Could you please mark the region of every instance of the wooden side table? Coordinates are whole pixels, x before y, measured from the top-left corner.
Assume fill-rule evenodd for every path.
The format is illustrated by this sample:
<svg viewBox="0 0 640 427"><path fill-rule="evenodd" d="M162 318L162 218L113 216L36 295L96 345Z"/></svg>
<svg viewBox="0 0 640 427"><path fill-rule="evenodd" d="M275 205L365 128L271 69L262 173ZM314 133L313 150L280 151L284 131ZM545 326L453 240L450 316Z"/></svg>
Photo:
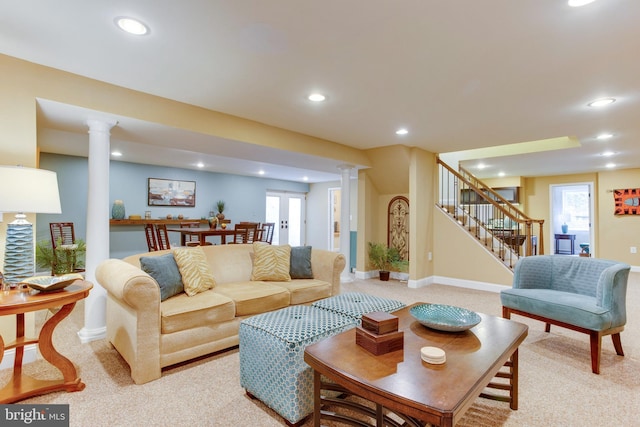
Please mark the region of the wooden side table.
<svg viewBox="0 0 640 427"><path fill-rule="evenodd" d="M43 292L28 289L20 290L0 291L0 316L16 314L16 341L6 344L0 335L0 362L6 349L15 349L15 356L13 374L12 378L0 391L0 403L5 404L14 402L37 395L60 390L65 390L70 392L83 390L85 386L77 375L76 369L71 361L56 351L52 341L53 331L60 322L69 315L75 306L76 302L87 297L93 285L83 280L79 280L59 291ZM22 366L24 347L30 344L37 344L44 359L60 370L63 375L63 379L53 380L40 380L22 374ZM25 337L24 313L57 307L61 307L42 327L38 338Z"/></svg>

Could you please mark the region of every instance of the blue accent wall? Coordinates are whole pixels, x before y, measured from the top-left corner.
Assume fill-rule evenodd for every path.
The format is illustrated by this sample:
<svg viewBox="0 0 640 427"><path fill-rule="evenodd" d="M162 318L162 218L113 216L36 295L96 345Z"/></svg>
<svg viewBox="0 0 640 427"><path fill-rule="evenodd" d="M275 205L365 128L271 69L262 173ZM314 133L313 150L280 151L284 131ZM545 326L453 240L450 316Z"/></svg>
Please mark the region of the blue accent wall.
<svg viewBox="0 0 640 427"><path fill-rule="evenodd" d="M147 165L117 161L111 161L109 175L110 190L109 194L110 206L116 198L124 201L127 216L132 215L144 215L145 211L151 211L152 218L164 217L168 214L200 219L209 215L210 211L215 210L216 200L225 200L225 216L234 223L245 221L263 222L265 214L265 202L266 192L270 190L309 193L309 184L288 181ZM57 171L62 210L62 214L37 214L36 240L49 240L49 222L73 221L77 237L86 240L86 223L88 180L88 158L45 153L41 153L39 168ZM196 204L195 208L179 207L147 206L148 178L157 178L196 181ZM110 226L110 257L119 258L133 254L148 251L142 226ZM178 244L179 233L171 233L172 244Z"/></svg>

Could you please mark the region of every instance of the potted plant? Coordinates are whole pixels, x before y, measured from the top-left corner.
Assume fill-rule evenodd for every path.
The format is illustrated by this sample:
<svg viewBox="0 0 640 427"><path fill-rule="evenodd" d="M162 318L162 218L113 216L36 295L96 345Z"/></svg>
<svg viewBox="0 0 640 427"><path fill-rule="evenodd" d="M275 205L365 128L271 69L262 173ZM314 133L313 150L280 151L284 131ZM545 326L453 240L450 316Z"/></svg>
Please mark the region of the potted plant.
<svg viewBox="0 0 640 427"><path fill-rule="evenodd" d="M225 218L225 214L224 216L223 212L225 208L225 202L222 200L218 200L216 203L216 207L218 211L217 215L215 216L219 219L217 220L222 220Z"/></svg>
<svg viewBox="0 0 640 427"><path fill-rule="evenodd" d="M408 265L408 261L402 259L397 249L393 247L388 247L381 243L377 243L369 242L368 254L370 263L375 269L379 270L379 276L381 281L389 281L390 270L399 271L405 271Z"/></svg>
<svg viewBox="0 0 640 427"><path fill-rule="evenodd" d="M71 245L62 245L60 240L55 251L55 253L50 241L46 240L39 241L36 245L36 251L35 260L38 268L50 269L53 275L61 275L71 273L79 269L84 268L84 258L86 251L86 245L82 239L76 239L76 243Z"/></svg>

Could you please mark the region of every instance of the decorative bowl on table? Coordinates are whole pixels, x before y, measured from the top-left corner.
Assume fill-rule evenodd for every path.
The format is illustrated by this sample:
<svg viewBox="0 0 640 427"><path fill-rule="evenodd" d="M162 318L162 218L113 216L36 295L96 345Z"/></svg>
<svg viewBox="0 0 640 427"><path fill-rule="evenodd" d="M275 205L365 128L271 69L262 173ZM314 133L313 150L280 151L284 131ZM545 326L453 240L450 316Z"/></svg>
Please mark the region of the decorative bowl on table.
<svg viewBox="0 0 640 427"><path fill-rule="evenodd" d="M83 280L83 275L74 273L60 276L38 276L29 278L22 281L21 283L27 284L31 288L42 292L45 291L53 291L63 289L77 280Z"/></svg>
<svg viewBox="0 0 640 427"><path fill-rule="evenodd" d="M431 304L427 303L414 306L410 309L410 313L418 322L427 327L441 331L454 332L465 331L477 325L481 320L480 316L475 312L459 307L440 304Z"/></svg>

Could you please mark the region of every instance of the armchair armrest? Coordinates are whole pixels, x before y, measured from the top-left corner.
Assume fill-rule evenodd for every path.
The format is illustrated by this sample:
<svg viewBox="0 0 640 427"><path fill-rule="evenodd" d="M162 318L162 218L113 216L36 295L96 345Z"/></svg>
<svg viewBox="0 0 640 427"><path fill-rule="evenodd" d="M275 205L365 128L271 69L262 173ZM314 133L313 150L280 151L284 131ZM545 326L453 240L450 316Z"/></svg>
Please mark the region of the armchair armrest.
<svg viewBox="0 0 640 427"><path fill-rule="evenodd" d="M619 326L626 324L626 296L628 276L630 271L630 266L624 263L618 263L603 270L598 280L596 295L597 305L604 308L609 309L612 315L612 327Z"/></svg>

